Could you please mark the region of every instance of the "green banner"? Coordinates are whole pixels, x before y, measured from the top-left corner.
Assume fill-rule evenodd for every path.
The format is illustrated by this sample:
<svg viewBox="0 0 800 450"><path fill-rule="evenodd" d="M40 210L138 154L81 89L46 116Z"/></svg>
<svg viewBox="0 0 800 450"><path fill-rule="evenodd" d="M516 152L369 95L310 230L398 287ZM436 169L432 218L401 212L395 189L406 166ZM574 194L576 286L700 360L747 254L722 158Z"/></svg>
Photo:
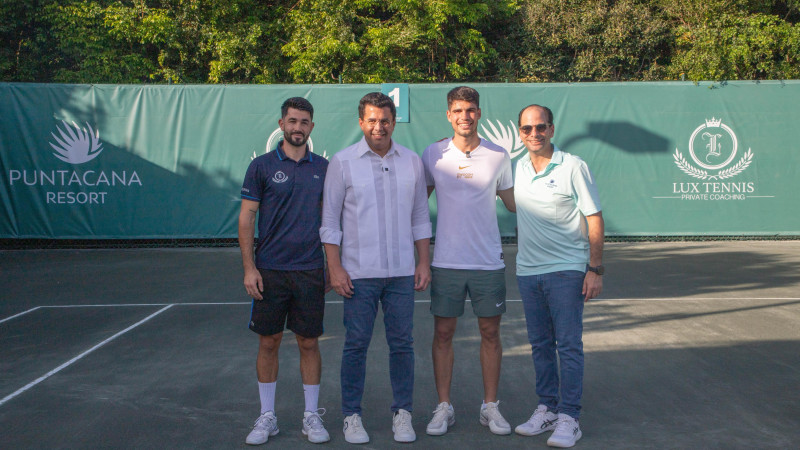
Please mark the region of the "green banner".
<svg viewBox="0 0 800 450"><path fill-rule="evenodd" d="M0 202L0 238L235 238L242 178L251 159L274 147L280 137L278 125L280 103L289 96L306 96L315 107L315 127L310 140L314 152L328 157L362 137L357 120L357 102L365 93L382 90L380 85L179 86L0 84ZM549 106L555 114L555 145L586 160L598 181L607 235L800 235L795 194L800 189L798 136L800 81L771 82L685 83L470 84L481 93L482 118L478 129L483 138L505 147L515 162L526 152L515 127L520 108L533 103ZM393 139L421 154L428 144L453 135L446 117L446 92L456 85L408 85L408 123L397 123ZM498 206L501 234L513 237L516 217ZM433 220L436 212L435 199L430 201Z"/></svg>

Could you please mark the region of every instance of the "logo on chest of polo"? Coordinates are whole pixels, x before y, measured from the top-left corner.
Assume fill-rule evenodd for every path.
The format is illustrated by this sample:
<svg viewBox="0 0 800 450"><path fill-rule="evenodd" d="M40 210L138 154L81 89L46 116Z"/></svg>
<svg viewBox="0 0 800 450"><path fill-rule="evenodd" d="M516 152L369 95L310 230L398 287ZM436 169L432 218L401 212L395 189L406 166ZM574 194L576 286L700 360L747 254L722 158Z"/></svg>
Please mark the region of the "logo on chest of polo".
<svg viewBox="0 0 800 450"><path fill-rule="evenodd" d="M473 178L473 173L470 173L460 172L472 166L471 164L465 165L463 165L463 166L459 164L458 166L457 179L468 179Z"/></svg>
<svg viewBox="0 0 800 450"><path fill-rule="evenodd" d="M278 183L283 183L287 181L289 179L287 175L281 171L278 171L273 175L272 180L273 182Z"/></svg>
<svg viewBox="0 0 800 450"><path fill-rule="evenodd" d="M558 185L556 184L554 179L550 179L549 181L545 182L545 186L548 188L553 189L558 187Z"/></svg>

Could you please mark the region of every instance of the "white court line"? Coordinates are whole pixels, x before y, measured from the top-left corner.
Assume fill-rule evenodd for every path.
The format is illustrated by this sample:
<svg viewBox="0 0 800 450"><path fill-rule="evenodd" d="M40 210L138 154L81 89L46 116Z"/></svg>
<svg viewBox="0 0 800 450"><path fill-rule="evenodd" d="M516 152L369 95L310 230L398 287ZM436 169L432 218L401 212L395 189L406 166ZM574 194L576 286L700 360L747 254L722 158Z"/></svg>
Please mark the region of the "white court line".
<svg viewBox="0 0 800 450"><path fill-rule="evenodd" d="M28 310L14 315L1 320L0 319L0 323L10 320L28 313L32 312L42 307L38 306Z"/></svg>
<svg viewBox="0 0 800 450"><path fill-rule="evenodd" d="M634 302L651 302L698 301L740 301L744 300L763 301L783 300L792 301L800 300L800 297L656 297L654 298L602 298L589 300L591 303L621 301ZM50 305L38 306L31 309L0 320L1 323L40 309L47 308L80 308L103 307L126 307L159 306L202 306L215 305L219 306L232 305L249 305L253 302L250 301L246 302L205 302L183 303L147 303L125 304L96 304L74 305ZM326 301L325 304L344 304L343 300ZM422 300L415 300L415 303L430 303L431 299L424 299ZM506 299L508 303L521 302L521 299Z"/></svg>
<svg viewBox="0 0 800 450"><path fill-rule="evenodd" d="M170 304L136 323L106 339L80 354L59 366L9 395L0 400L0 406L33 387L53 375L77 361L98 348L111 341L134 328L144 323L173 306Z"/></svg>

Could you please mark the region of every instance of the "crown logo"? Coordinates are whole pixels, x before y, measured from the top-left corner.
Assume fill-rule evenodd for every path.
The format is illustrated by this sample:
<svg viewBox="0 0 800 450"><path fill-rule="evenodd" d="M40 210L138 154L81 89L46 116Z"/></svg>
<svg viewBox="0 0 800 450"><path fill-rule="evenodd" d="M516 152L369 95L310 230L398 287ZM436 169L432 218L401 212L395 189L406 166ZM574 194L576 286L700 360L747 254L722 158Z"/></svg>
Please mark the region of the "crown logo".
<svg viewBox="0 0 800 450"><path fill-rule="evenodd" d="M720 127L722 121L713 117L711 118L713 119L705 119L706 127Z"/></svg>

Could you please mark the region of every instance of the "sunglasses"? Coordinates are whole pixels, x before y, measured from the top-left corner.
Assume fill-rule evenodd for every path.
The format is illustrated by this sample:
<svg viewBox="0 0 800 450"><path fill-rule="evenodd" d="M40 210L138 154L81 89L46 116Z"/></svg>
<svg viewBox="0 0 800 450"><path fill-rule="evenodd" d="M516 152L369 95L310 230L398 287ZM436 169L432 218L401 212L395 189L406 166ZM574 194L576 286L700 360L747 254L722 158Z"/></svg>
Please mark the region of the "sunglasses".
<svg viewBox="0 0 800 450"><path fill-rule="evenodd" d="M542 124L521 126L519 129L523 134L528 135L535 129L537 133L544 133L548 128L551 124L542 123Z"/></svg>

